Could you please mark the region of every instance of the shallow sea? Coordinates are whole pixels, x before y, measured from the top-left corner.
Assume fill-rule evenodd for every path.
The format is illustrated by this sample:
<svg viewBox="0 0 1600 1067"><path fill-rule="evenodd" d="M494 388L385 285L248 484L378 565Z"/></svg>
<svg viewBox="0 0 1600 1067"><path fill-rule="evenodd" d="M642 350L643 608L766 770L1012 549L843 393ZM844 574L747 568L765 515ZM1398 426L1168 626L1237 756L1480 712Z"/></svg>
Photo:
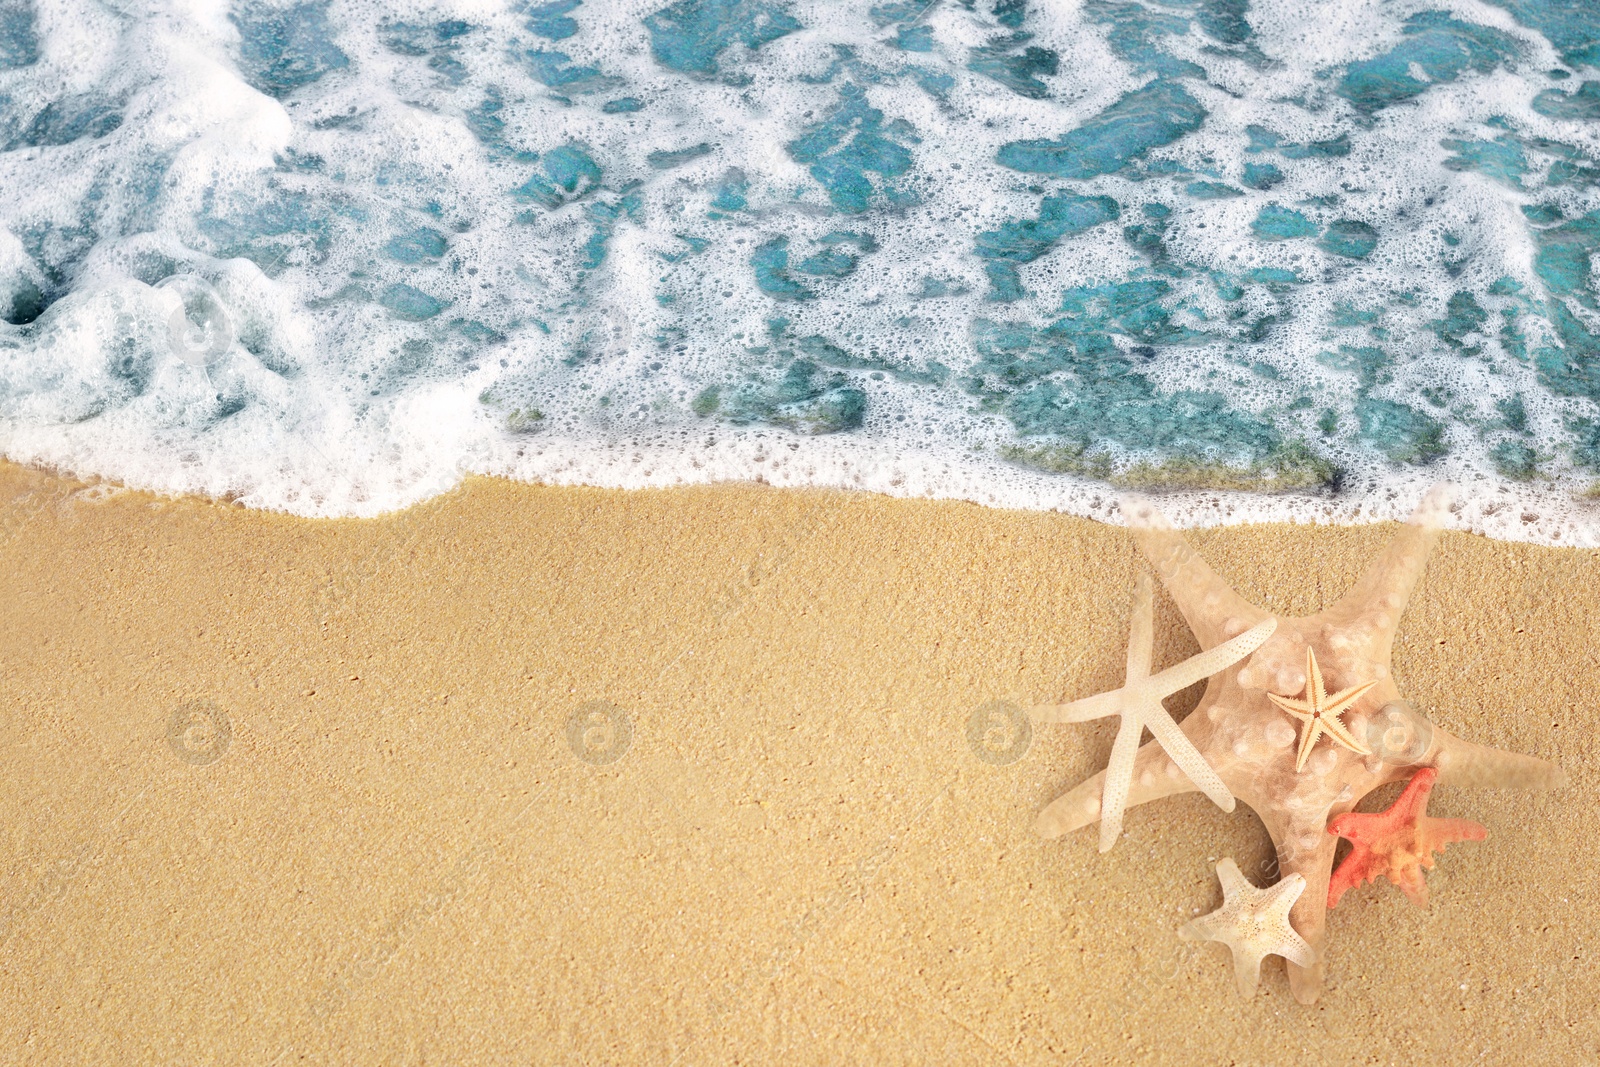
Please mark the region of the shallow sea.
<svg viewBox="0 0 1600 1067"><path fill-rule="evenodd" d="M1585 0L1251 3L1240 0L827 0L556 0L552 3L70 3L0 0L0 453L19 461L307 515L377 514L446 490L468 472L626 487L752 477L781 485L837 485L1109 517L1122 488L1171 493L1165 508L1193 522L1286 518L1350 521L1403 514L1425 484L1448 478L1463 486L1458 525L1504 538L1600 544L1600 296L1600 7Z"/></svg>

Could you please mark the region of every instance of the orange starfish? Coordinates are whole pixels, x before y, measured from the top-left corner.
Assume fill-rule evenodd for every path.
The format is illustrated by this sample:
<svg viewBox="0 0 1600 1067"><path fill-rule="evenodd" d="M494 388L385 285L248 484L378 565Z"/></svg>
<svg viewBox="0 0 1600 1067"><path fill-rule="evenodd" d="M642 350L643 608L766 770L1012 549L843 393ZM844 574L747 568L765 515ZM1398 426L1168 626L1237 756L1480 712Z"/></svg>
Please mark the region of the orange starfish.
<svg viewBox="0 0 1600 1067"><path fill-rule="evenodd" d="M1441 852L1450 843L1486 838L1487 828L1471 820L1430 818L1424 814L1438 771L1432 768L1420 769L1390 809L1378 814L1345 813L1330 821L1329 832L1350 840L1355 847L1334 872L1329 883L1327 907L1334 908L1346 891L1385 874L1419 906L1427 907L1427 886L1420 869L1435 867L1434 852Z"/></svg>

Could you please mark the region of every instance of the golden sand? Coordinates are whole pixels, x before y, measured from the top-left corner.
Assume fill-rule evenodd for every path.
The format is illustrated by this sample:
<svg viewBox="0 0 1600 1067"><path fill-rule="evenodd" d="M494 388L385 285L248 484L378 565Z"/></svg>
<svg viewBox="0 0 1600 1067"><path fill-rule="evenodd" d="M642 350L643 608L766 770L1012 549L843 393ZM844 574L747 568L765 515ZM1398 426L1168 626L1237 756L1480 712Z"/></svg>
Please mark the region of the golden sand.
<svg viewBox="0 0 1600 1067"><path fill-rule="evenodd" d="M1392 666L1403 691L1452 733L1560 762L1572 784L1547 795L1437 789L1429 813L1484 822L1488 841L1453 846L1440 860L1426 912L1386 882L1354 891L1330 914L1328 991L1309 1009L1291 1000L1280 959L1269 960L1257 998L1239 1000L1224 948L1179 941L1176 928L1220 900L1213 862L1229 855L1259 884L1271 879L1271 846L1248 808L1225 815L1196 793L1132 810L1119 847L1101 857L1092 827L1046 844L1031 829L1039 808L1104 764L1116 722L1040 727L1029 742L975 712L990 701L1066 700L1120 685L1134 550L1123 531L1068 517L862 495L738 486L629 492L473 480L451 494L380 520L311 521L93 486L0 465L0 1061L51 1063L407 1063L1472 1064L1600 1062L1600 885L1594 849L1600 555L1446 534L1403 622ZM1194 543L1243 596L1278 613L1310 614L1345 591L1393 528L1278 525L1195 532ZM1156 665L1174 663L1197 646L1158 594Z"/></svg>

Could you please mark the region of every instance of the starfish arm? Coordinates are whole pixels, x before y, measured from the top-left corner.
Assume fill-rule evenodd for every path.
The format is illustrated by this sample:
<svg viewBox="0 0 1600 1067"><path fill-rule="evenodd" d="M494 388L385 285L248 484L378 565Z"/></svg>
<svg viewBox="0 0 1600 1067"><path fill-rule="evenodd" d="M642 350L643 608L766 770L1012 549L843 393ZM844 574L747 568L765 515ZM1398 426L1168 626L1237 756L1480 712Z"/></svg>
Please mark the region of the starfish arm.
<svg viewBox="0 0 1600 1067"><path fill-rule="evenodd" d="M1420 762L1438 768L1438 785L1462 787L1534 789L1553 789L1565 785L1565 773L1554 764L1538 758L1466 742L1435 726L1429 751Z"/></svg>
<svg viewBox="0 0 1600 1067"><path fill-rule="evenodd" d="M1225 857L1217 863L1215 868L1226 902L1244 890L1250 890L1256 888L1243 875L1235 860L1230 857Z"/></svg>
<svg viewBox="0 0 1600 1067"><path fill-rule="evenodd" d="M1374 681L1352 687L1324 699L1322 706L1324 717L1336 717L1355 704L1368 691L1378 684Z"/></svg>
<svg viewBox="0 0 1600 1067"><path fill-rule="evenodd" d="M1105 853L1111 850L1121 832L1124 813L1133 779L1133 769L1143 731L1143 723L1140 716L1128 713L1122 719L1106 769L1102 799L1099 851Z"/></svg>
<svg viewBox="0 0 1600 1067"><path fill-rule="evenodd" d="M1392 808L1383 813L1367 813L1349 812L1331 819L1327 829L1330 834L1350 840L1356 847L1356 852L1367 852L1373 844L1394 831L1403 821Z"/></svg>
<svg viewBox="0 0 1600 1067"><path fill-rule="evenodd" d="M1322 721L1308 718L1303 725L1297 754L1295 770L1299 774L1303 769L1317 740L1322 732Z"/></svg>
<svg viewBox="0 0 1600 1067"><path fill-rule="evenodd" d="M1443 851L1446 845L1454 843L1486 840L1487 828L1473 820L1449 818L1424 818L1419 821L1418 833L1427 851Z"/></svg>
<svg viewBox="0 0 1600 1067"><path fill-rule="evenodd" d="M1232 793L1215 770L1163 707L1157 705L1158 710L1149 716L1146 723L1156 741L1196 787L1226 813L1235 809L1235 800Z"/></svg>
<svg viewBox="0 0 1600 1067"><path fill-rule="evenodd" d="M1126 674L1126 685L1130 686L1149 677L1153 655L1153 584L1148 573L1141 568L1135 579L1134 601L1130 619Z"/></svg>
<svg viewBox="0 0 1600 1067"><path fill-rule="evenodd" d="M1312 648L1308 643L1306 651L1306 674L1307 678L1306 699L1316 707L1322 707L1328 702L1323 677Z"/></svg>
<svg viewBox="0 0 1600 1067"><path fill-rule="evenodd" d="M1212 676L1256 651L1271 636L1277 625L1277 619L1268 617L1253 628L1225 642L1162 671L1150 678L1146 685L1162 696L1171 695L1188 686Z"/></svg>
<svg viewBox="0 0 1600 1067"><path fill-rule="evenodd" d="M1217 932L1216 924L1212 915L1207 915L1191 920L1178 929L1178 936L1183 940L1203 942L1217 940L1213 935Z"/></svg>
<svg viewBox="0 0 1600 1067"><path fill-rule="evenodd" d="M1314 709L1310 704L1295 698L1284 697L1268 691L1267 695L1270 701L1282 710L1303 721L1307 720Z"/></svg>
<svg viewBox="0 0 1600 1067"><path fill-rule="evenodd" d="M1272 946L1271 953L1282 956L1291 963L1304 967L1313 966L1317 961L1317 954L1310 944L1295 931L1288 914L1298 897L1302 895L1307 885L1302 875L1290 874L1272 888L1283 891L1288 900L1283 904L1282 929L1279 937Z"/></svg>
<svg viewBox="0 0 1600 1067"><path fill-rule="evenodd" d="M1177 934L1181 940L1200 942L1214 942L1228 947L1231 953L1235 951L1232 934L1231 917L1224 909L1209 914L1200 916L1186 923L1178 929Z"/></svg>
<svg viewBox="0 0 1600 1067"><path fill-rule="evenodd" d="M1326 955L1323 949L1326 939L1326 914L1331 872L1338 839L1327 833L1312 850L1285 852L1281 826L1272 835L1278 847L1284 880L1298 874L1306 885L1288 912L1292 926L1314 955L1308 964L1291 959L1287 967L1291 991L1298 1003L1313 1004L1321 994L1326 966Z"/></svg>
<svg viewBox="0 0 1600 1067"><path fill-rule="evenodd" d="M1202 647L1213 647L1233 635L1225 630L1231 619L1248 628L1269 617L1268 613L1252 605L1237 594L1210 567L1149 501L1135 495L1122 497L1119 503L1136 544L1152 565Z"/></svg>
<svg viewBox="0 0 1600 1067"><path fill-rule="evenodd" d="M1413 903L1425 909L1428 905L1428 887L1419 865L1413 865L1391 873L1391 878Z"/></svg>
<svg viewBox="0 0 1600 1067"><path fill-rule="evenodd" d="M1102 771L1087 779L1046 807L1037 818L1035 828L1040 837L1047 839L1059 837L1099 820L1106 773ZM1159 799L1195 791L1197 787L1185 776L1172 777L1165 773L1145 774L1144 770L1150 768L1157 761L1164 762L1163 751L1157 742L1151 741L1142 746L1135 762L1135 776L1129 790L1125 807L1130 808Z"/></svg>
<svg viewBox="0 0 1600 1067"><path fill-rule="evenodd" d="M1352 751L1362 755L1371 755L1371 749L1352 734L1342 721L1335 717L1324 714L1321 721L1324 732L1337 743Z"/></svg>
<svg viewBox="0 0 1600 1067"><path fill-rule="evenodd" d="M1241 945L1231 945L1232 949L1236 983L1240 996L1245 999L1252 999L1259 989L1260 968L1266 953L1251 950Z"/></svg>
<svg viewBox="0 0 1600 1067"><path fill-rule="evenodd" d="M1313 951L1308 943L1296 936L1294 940L1283 943L1282 950L1278 954L1284 956L1290 963L1303 967L1313 966L1317 961L1317 954Z"/></svg>
<svg viewBox="0 0 1600 1067"><path fill-rule="evenodd" d="M1144 699L1158 699L1210 677L1253 652L1270 636L1277 624L1275 618L1269 618L1249 631L1144 680L1107 693L1099 694L1062 705L1037 705L1029 709L1030 717L1036 723L1075 723L1123 713L1131 703ZM1132 671L1134 652L1130 643L1129 663Z"/></svg>
<svg viewBox="0 0 1600 1067"><path fill-rule="evenodd" d="M1076 723L1125 713L1125 709L1139 699L1138 693L1122 688L1064 704L1032 706L1029 710L1030 719L1035 723Z"/></svg>
<svg viewBox="0 0 1600 1067"><path fill-rule="evenodd" d="M1377 872L1371 869L1371 854L1365 847L1357 845L1345 858L1331 876L1327 896L1327 907L1331 909L1337 906L1345 893L1376 878Z"/></svg>
<svg viewBox="0 0 1600 1067"><path fill-rule="evenodd" d="M1233 960L1236 985L1241 996L1246 999L1253 998L1259 987L1260 966L1266 954L1238 940L1225 917L1215 914L1189 921L1177 933L1182 940L1220 943L1228 948Z"/></svg>
<svg viewBox="0 0 1600 1067"><path fill-rule="evenodd" d="M1403 527L1355 586L1324 613L1334 623L1347 625L1361 618L1373 628L1372 648L1387 650L1397 628L1400 617L1426 565L1429 556L1437 540L1441 524L1454 497L1454 488L1441 482L1428 492Z"/></svg>

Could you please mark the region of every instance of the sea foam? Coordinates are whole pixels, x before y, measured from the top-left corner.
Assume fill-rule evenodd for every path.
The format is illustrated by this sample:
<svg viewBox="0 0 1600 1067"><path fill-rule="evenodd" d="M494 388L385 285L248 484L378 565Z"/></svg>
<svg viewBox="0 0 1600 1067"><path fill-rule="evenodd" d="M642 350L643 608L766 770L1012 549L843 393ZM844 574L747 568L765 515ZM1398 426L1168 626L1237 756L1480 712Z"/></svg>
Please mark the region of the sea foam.
<svg viewBox="0 0 1600 1067"><path fill-rule="evenodd" d="M136 11L40 0L0 0L0 449L11 459L307 515L377 514L446 490L472 471L547 481L635 487L739 479L942 497L1111 518L1121 487L1171 493L1164 506L1189 523L1291 518L1346 522L1397 516L1433 480L1461 483L1460 525L1502 538L1600 544L1600 313L1592 260L1600 245L1600 14L1539 0L1457 3L955 0L873 3L737 0L151 5Z"/></svg>

